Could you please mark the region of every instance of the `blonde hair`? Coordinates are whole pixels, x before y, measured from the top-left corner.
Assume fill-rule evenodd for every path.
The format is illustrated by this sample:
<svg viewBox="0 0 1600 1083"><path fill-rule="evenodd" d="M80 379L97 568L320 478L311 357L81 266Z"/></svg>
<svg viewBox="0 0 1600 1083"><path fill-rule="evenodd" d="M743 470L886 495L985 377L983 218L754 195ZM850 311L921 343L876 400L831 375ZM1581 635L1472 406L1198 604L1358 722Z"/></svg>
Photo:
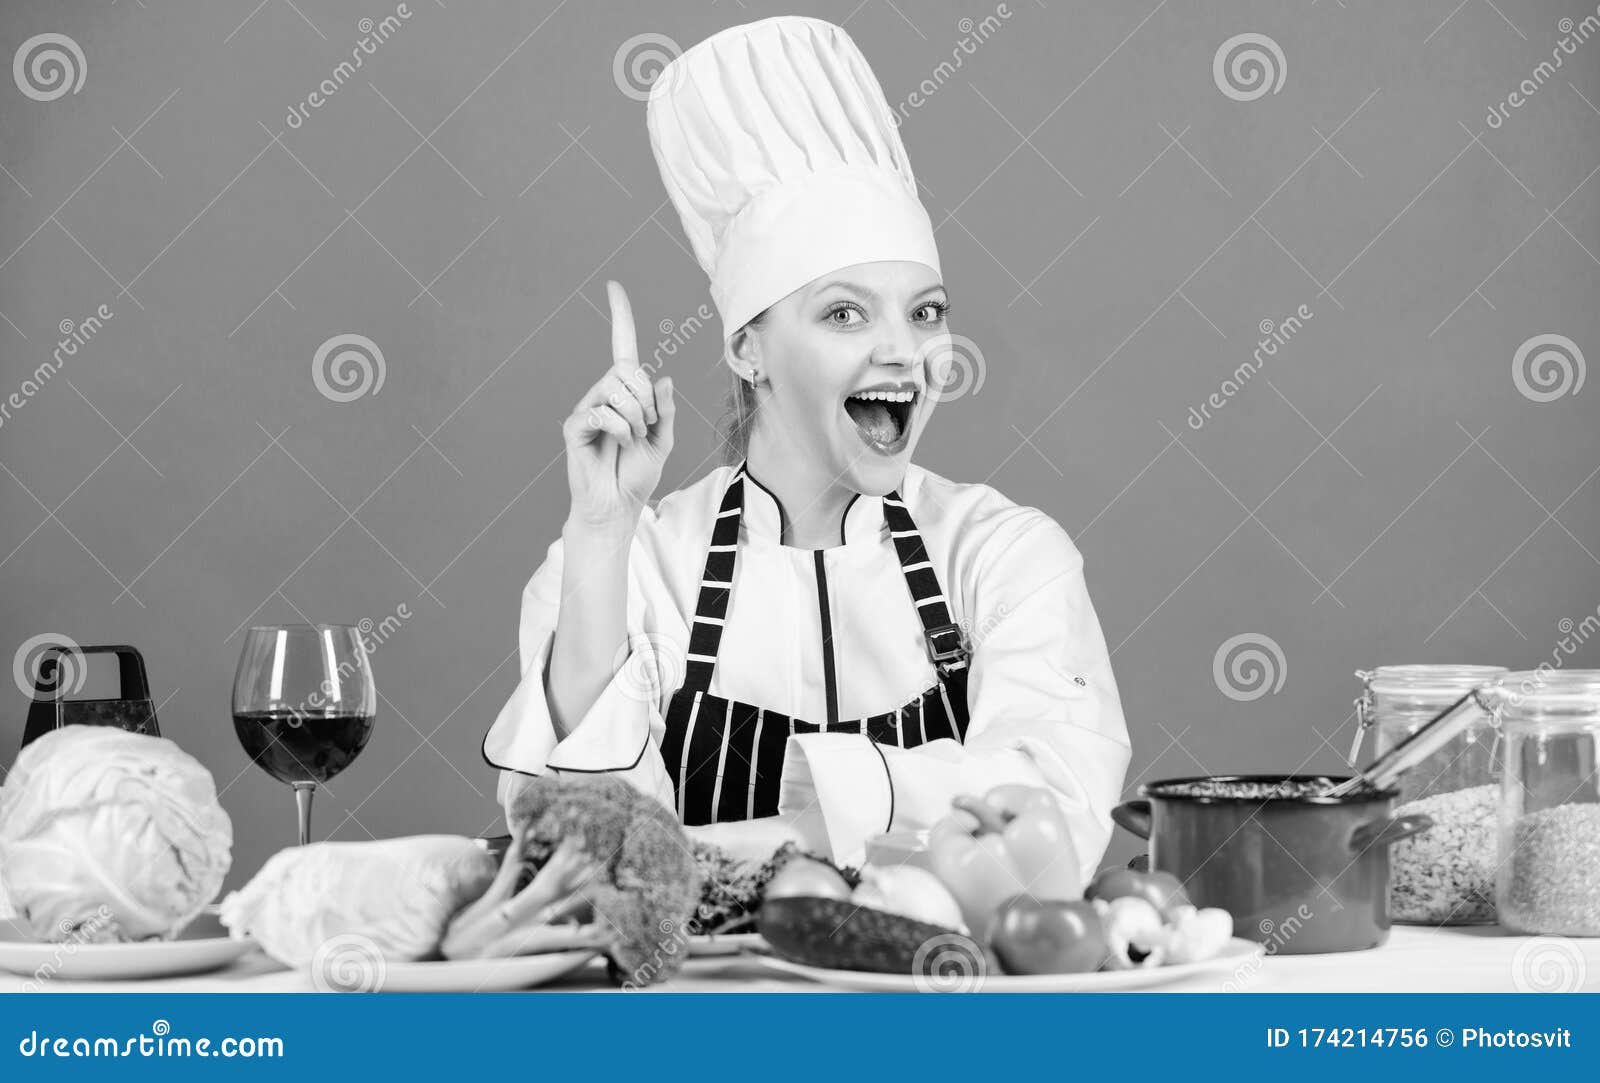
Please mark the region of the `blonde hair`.
<svg viewBox="0 0 1600 1083"><path fill-rule="evenodd" d="M730 374L731 384L725 400L724 414L721 421L722 437L722 459L725 465L736 466L748 457L750 437L756 417L757 401L754 385L740 378L735 374ZM768 307L744 325L745 329L760 328L772 310Z"/></svg>

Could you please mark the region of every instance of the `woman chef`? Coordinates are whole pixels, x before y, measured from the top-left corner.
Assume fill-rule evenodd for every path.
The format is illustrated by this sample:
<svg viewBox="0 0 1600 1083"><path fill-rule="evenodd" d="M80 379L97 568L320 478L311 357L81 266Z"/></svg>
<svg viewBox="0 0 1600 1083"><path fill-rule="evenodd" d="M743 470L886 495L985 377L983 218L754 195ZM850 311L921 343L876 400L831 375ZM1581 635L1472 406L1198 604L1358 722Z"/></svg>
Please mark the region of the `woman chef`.
<svg viewBox="0 0 1600 1083"><path fill-rule="evenodd" d="M547 772L616 772L675 809L692 833L746 856L765 856L788 838L853 865L877 832L925 827L948 811L952 797L1009 782L1049 787L1067 815L1085 876L1100 863L1129 760L1129 742L1109 658L1073 542L1045 512L1014 504L987 485L951 482L909 461L932 414L950 344L935 235L879 84L844 30L814 18L776 17L722 31L675 59L654 82L646 114L652 149L722 318L737 404L728 464L648 505L673 442L674 388L641 369L627 296L610 282L614 363L563 423L571 504L564 530L524 590L520 631L522 681L485 737L484 757L501 769L502 804L522 779Z"/></svg>

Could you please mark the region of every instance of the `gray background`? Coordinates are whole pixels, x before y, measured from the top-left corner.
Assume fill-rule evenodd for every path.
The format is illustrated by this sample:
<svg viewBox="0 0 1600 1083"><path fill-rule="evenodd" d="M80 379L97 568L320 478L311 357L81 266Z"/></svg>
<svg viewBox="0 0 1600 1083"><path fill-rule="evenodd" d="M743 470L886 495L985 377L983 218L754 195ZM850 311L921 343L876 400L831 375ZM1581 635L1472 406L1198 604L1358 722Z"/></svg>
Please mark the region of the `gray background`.
<svg viewBox="0 0 1600 1083"><path fill-rule="evenodd" d="M620 91L612 61L627 38L654 31L686 47L721 27L799 8L848 25L895 104L925 80L939 81L902 130L938 232L957 330L982 349L982 388L943 407L921 449L923 465L1049 510L1083 549L1135 744L1129 791L1142 779L1204 771L1339 769L1359 666L1431 660L1534 665L1598 602L1595 387L1535 402L1513 380L1513 355L1530 336L1555 332L1600 353L1600 40L1591 40L1496 131L1484 118L1549 52L1578 3L1045 3L1017 0L959 70L936 75L984 4L410 3L411 19L296 131L285 117L356 45L358 19L391 13L382 3L4 2L0 57L43 31L69 34L87 57L82 89L47 103L0 86L0 393L9 393L49 355L59 323L109 305L115 318L0 429L0 640L7 653L42 631L143 648L166 731L213 769L238 832L233 885L292 837L292 801L240 752L228 716L241 625L299 619L352 622L411 612L375 654L382 718L367 752L318 797L317 835L348 839L499 826L480 736L514 686L518 595L566 513L558 418L609 362L604 278L630 288L646 352L709 300L654 171L640 102ZM681 485L712 466L723 385L713 322L665 362L686 405L664 487ZM320 343L344 331L370 336L386 360L382 389L341 405L317 392L310 362ZM1232 101L1212 78L1217 47L1244 31L1272 37L1287 59L1280 91ZM1196 432L1188 414L1251 355L1261 319L1284 319L1304 302L1315 318ZM1265 690L1215 679L1218 647L1243 634L1281 650ZM26 705L7 683L0 763L11 762ZM1593 641L1567 664L1600 664ZM1111 859L1140 849L1119 831Z"/></svg>

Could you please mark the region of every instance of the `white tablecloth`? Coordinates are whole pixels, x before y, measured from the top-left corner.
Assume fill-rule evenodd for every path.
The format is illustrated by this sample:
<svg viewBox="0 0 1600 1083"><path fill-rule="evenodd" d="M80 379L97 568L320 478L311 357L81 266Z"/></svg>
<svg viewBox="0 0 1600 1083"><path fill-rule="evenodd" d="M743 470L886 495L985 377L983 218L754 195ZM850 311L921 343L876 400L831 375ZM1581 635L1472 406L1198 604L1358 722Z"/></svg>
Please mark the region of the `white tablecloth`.
<svg viewBox="0 0 1600 1083"><path fill-rule="evenodd" d="M1442 928L1395 926L1385 946L1361 952L1306 956L1274 955L1237 969L1160 986L1159 991L1338 992L1443 992L1600 991L1600 938L1570 939L1510 935L1497 926ZM137 982L77 983L54 980L42 983L46 991L239 992L312 991L306 974L285 969L256 950L224 970L205 975ZM680 974L659 989L700 992L819 991L829 987L777 973L750 957L714 957L690 960ZM572 991L610 989L600 961L545 989ZM0 992L20 992L28 979L0 972Z"/></svg>

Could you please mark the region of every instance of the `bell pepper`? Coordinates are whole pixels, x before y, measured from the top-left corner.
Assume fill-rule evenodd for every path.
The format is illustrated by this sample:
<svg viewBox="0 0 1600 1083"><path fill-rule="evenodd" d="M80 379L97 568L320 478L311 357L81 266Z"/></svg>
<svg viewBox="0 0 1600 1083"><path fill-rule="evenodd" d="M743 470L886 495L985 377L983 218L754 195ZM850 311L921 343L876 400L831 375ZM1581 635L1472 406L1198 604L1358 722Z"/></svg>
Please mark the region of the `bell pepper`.
<svg viewBox="0 0 1600 1083"><path fill-rule="evenodd" d="M1018 893L1040 900L1081 900L1084 884L1081 863L1066 819L1052 793L1044 788L1005 783L990 790L983 797L959 796L952 801L953 811L931 827L928 846L934 870L958 901L968 928L982 942L1001 904Z"/></svg>

